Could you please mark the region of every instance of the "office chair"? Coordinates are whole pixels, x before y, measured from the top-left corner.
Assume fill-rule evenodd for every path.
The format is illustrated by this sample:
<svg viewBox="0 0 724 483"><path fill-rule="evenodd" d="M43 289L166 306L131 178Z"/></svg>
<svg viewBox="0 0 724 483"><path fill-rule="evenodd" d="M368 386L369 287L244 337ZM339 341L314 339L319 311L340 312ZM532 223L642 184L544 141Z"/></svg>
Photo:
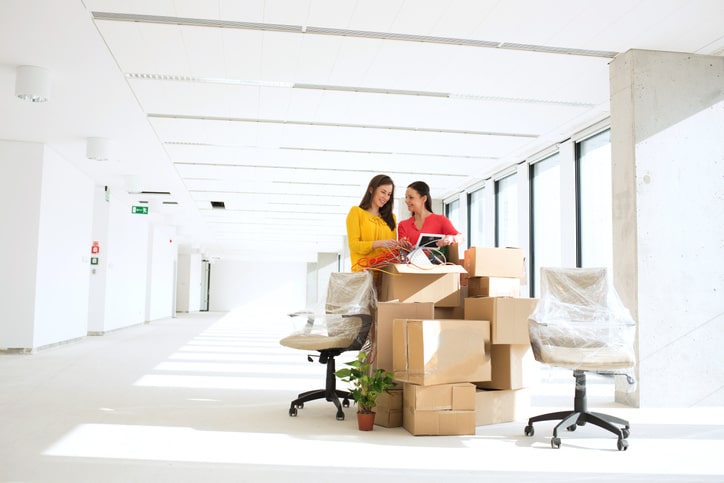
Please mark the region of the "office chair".
<svg viewBox="0 0 724 483"><path fill-rule="evenodd" d="M586 371L626 374L630 384L633 380L629 373L635 362L635 355L633 346L636 326L627 309L623 306L607 276L606 268L541 268L541 296L535 310L529 317L529 333L534 356L537 361L559 367L572 369L575 380L574 410L553 412L530 418L524 430L527 436L534 436L533 424L540 421L561 420L554 428L551 443L552 448L559 448L562 442L557 433L560 427L573 432L576 428L590 422L618 436L617 446L619 450L627 450L630 427L628 420L588 410L586 392Z"/></svg>
<svg viewBox="0 0 724 483"><path fill-rule="evenodd" d="M335 272L330 275L324 315L317 315L310 311L296 312L289 316L306 316L307 320L303 329L280 340L281 345L297 349L318 352L319 363L326 365L326 382L324 388L301 393L290 404L289 415L295 417L306 402L318 399L324 399L333 403L337 407L336 420L344 420L343 407L349 407L350 392L336 388L335 357L346 351L362 350L368 340L373 323L372 313L376 299L371 271L350 273ZM312 362L312 356L308 354L307 361Z"/></svg>

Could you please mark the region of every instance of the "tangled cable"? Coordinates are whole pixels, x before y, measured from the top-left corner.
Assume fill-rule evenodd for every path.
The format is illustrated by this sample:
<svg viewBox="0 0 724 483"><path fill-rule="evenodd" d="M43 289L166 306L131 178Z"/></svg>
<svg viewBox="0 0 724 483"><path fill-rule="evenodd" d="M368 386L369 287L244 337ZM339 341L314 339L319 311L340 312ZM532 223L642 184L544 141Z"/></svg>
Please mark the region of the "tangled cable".
<svg viewBox="0 0 724 483"><path fill-rule="evenodd" d="M403 242L394 247L386 249L383 253L374 257L361 257L354 266L360 270L375 270L383 272L388 272L383 268L390 264L409 264L422 269L429 268L433 265L446 264L446 258L442 252L437 248L427 247L410 247L409 243ZM421 260L427 261L421 264ZM417 257L419 255L424 258Z"/></svg>

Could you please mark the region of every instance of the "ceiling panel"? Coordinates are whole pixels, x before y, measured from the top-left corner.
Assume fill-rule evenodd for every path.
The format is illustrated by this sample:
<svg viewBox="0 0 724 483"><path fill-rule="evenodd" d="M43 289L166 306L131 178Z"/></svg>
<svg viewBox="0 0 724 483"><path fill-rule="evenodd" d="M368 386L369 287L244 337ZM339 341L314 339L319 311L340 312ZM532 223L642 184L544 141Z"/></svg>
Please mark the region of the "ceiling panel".
<svg viewBox="0 0 724 483"><path fill-rule="evenodd" d="M397 185L396 213L407 216L401 202L405 186L416 179L429 182L435 200L451 196L609 116L609 64L616 54L634 48L722 55L724 3L719 0L611 0L603 3L572 0L244 0L5 0L0 3L0 89L12 90L14 67L20 64L45 65L54 71L52 103L31 106L0 97L0 138L43 142L114 193L127 190L128 175L139 177L145 190L164 191L170 195L130 194L129 199L150 202L154 197L178 203L163 205L164 215L176 225L181 243L200 247L211 256L258 256L260 246L276 256L314 261L317 251L343 251L344 220L350 206L358 204L369 179L380 172L391 174ZM99 164L84 158L86 136L109 136L115 147L112 160ZM212 209L210 201L225 201L227 210ZM293 248L287 243L290 231L300 234ZM53 41L38 42L38 31Z"/></svg>

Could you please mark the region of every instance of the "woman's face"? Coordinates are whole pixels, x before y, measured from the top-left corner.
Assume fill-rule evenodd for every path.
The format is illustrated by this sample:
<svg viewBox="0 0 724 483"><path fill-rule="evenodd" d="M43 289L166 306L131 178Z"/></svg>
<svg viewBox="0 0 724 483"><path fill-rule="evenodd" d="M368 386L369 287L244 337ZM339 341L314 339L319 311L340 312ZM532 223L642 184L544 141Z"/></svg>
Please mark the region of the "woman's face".
<svg viewBox="0 0 724 483"><path fill-rule="evenodd" d="M390 184L386 185L382 185L378 186L373 194L372 199L373 204L379 209L383 207L390 199L392 195L393 191L393 185Z"/></svg>
<svg viewBox="0 0 724 483"><path fill-rule="evenodd" d="M420 196L420 194L415 190L411 188L407 188L405 196L405 202L409 211L412 213L421 213L424 209L425 202L425 198Z"/></svg>

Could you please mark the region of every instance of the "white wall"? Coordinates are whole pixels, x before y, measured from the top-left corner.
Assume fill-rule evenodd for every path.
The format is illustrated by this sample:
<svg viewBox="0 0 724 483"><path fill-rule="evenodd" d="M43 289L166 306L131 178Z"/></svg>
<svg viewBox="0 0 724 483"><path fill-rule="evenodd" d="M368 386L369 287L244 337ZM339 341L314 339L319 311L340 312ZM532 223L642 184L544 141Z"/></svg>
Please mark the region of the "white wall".
<svg viewBox="0 0 724 483"><path fill-rule="evenodd" d="M42 144L0 141L0 204L3 208L0 212L0 224L2 231L0 238L0 334L0 349L31 348L33 343L35 308L35 291L37 272L37 260L41 197L41 186L44 148Z"/></svg>
<svg viewBox="0 0 724 483"><path fill-rule="evenodd" d="M188 296L189 298L187 310L190 312L198 312L201 308L201 292L203 284L201 279L202 275L202 257L200 253L192 253L190 256L189 265L189 269L187 277L188 283Z"/></svg>
<svg viewBox="0 0 724 483"><path fill-rule="evenodd" d="M98 265L90 265L88 312L88 333L94 335L101 334L105 328L105 315L108 263L109 201L106 200L106 186L96 186L94 191L93 214L93 225L92 242L98 242L99 249L97 254L90 253L88 256L98 258Z"/></svg>
<svg viewBox="0 0 724 483"><path fill-rule="evenodd" d="M149 231L147 216L132 214L130 202L126 193L111 191L109 206L109 221L107 251L108 263L106 281L106 301L104 317L104 331L145 323L147 272L147 262Z"/></svg>
<svg viewBox="0 0 724 483"><path fill-rule="evenodd" d="M176 302L176 311L185 313L189 312L189 296L190 298L189 283L191 266L191 255L188 253L184 253L180 252L177 259Z"/></svg>
<svg viewBox="0 0 724 483"><path fill-rule="evenodd" d="M196 312L200 310L201 306L201 289L202 283L201 278L202 258L200 253L189 252L186 249L182 254L180 250L177 260L176 309L179 312Z"/></svg>
<svg viewBox="0 0 724 483"><path fill-rule="evenodd" d="M92 226L94 183L53 151L46 148L44 154L42 180L38 261L35 307L35 330L33 347L40 347L54 343L83 337L87 334L88 320L89 266Z"/></svg>
<svg viewBox="0 0 724 483"><path fill-rule="evenodd" d="M177 244L174 240L175 234L175 228L171 226L157 223L152 218L148 241L148 269L147 273L146 314L145 320L150 321L173 316L175 312L176 267L177 253Z"/></svg>
<svg viewBox="0 0 724 483"><path fill-rule="evenodd" d="M209 311L229 311L242 307L253 307L284 315L289 312L306 308L306 295L307 266L306 262L255 262L231 260L221 260L211 265Z"/></svg>
<svg viewBox="0 0 724 483"><path fill-rule="evenodd" d="M3 322L0 326L0 348L29 350L85 336L87 328L88 279L93 182L54 152L39 144L15 142L0 142L0 200L4 205L0 219L3 228L0 276L0 302L3 308Z"/></svg>

